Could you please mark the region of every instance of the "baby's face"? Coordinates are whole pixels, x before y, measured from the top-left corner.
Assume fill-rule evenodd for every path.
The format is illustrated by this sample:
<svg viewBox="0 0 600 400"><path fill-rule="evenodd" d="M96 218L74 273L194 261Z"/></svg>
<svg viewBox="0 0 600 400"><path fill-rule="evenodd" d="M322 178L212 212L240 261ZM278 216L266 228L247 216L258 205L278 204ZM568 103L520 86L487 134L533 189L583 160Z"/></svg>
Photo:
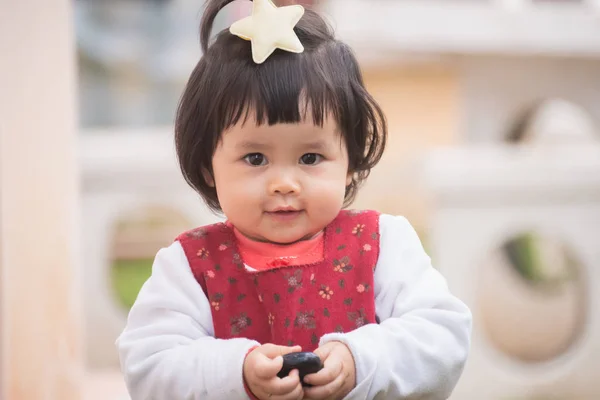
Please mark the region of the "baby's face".
<svg viewBox="0 0 600 400"><path fill-rule="evenodd" d="M352 181L348 169L348 156L344 140L338 132L334 121L327 119L322 127L315 126L309 114L307 121L297 124L257 125L251 120L236 125L225 131L213 157L214 180L220 204L227 219L241 232L252 239L283 244L309 238L318 233L337 216L343 205L346 186Z"/></svg>

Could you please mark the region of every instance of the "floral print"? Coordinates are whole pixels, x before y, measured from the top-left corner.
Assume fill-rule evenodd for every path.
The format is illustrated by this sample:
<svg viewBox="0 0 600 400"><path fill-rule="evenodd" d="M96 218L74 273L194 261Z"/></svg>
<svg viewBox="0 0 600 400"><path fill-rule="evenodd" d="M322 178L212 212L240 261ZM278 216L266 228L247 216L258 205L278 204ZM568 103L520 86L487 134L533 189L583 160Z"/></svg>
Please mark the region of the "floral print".
<svg viewBox="0 0 600 400"><path fill-rule="evenodd" d="M325 235L325 258L322 264L303 266L291 266L283 259L277 259L269 265L271 270L247 271L241 256L236 250L232 232L224 225L211 226L182 235L181 239L192 269L209 300L216 338L244 337L264 343L288 344L301 344L306 351L313 351L324 334L332 332L348 332L376 320L372 286L372 270L375 266L379 251L378 233L373 231L379 214L366 215L362 212L342 212L341 217L329 227L331 235ZM186 240L191 247L185 247Z"/></svg>
<svg viewBox="0 0 600 400"><path fill-rule="evenodd" d="M292 273L285 273L284 275L286 282L287 280L288 287L288 291L289 293L293 293L296 289L298 289L302 287L302 270L298 269Z"/></svg>
<svg viewBox="0 0 600 400"><path fill-rule="evenodd" d="M224 296L220 293L216 293L212 296L211 301L211 306L216 310L214 311L218 311L220 310L220 306Z"/></svg>
<svg viewBox="0 0 600 400"><path fill-rule="evenodd" d="M198 250L197 255L199 257L202 259L207 259L210 253L209 252L209 251L204 248L200 248L202 249Z"/></svg>
<svg viewBox="0 0 600 400"><path fill-rule="evenodd" d="M369 244L367 243L363 245L359 251L359 253L361 256L368 252L370 252L372 250L372 246Z"/></svg>
<svg viewBox="0 0 600 400"><path fill-rule="evenodd" d="M197 239L201 239L205 237L206 237L207 233L205 228L201 227L190 231L186 233L186 236L190 238Z"/></svg>
<svg viewBox="0 0 600 400"><path fill-rule="evenodd" d="M365 225L363 224L359 224L355 226L352 231L352 234L357 236L360 237L365 227Z"/></svg>
<svg viewBox="0 0 600 400"><path fill-rule="evenodd" d="M319 291L319 295L324 299L330 300L334 292L328 287L330 286L321 285L321 289Z"/></svg>
<svg viewBox="0 0 600 400"><path fill-rule="evenodd" d="M319 341L319 337L313 332L311 336L311 342L313 345L317 345Z"/></svg>
<svg viewBox="0 0 600 400"><path fill-rule="evenodd" d="M347 211L348 215L353 216L355 216L360 215L365 213L365 211L363 210L359 210L353 209L355 210L349 210Z"/></svg>
<svg viewBox="0 0 600 400"><path fill-rule="evenodd" d="M235 266L239 269L243 269L244 268L244 264L242 260L241 255L237 253L234 253L232 257L233 257L233 262Z"/></svg>
<svg viewBox="0 0 600 400"><path fill-rule="evenodd" d="M340 259L341 260L335 259L333 260L334 270L336 272L341 272L345 273L351 270L353 267L350 263L350 257L346 256Z"/></svg>
<svg viewBox="0 0 600 400"><path fill-rule="evenodd" d="M353 312L348 312L348 316L349 320L354 322L356 328L358 328L367 324L365 309L360 309L359 311Z"/></svg>
<svg viewBox="0 0 600 400"><path fill-rule="evenodd" d="M370 286L369 284L365 283L360 283L356 288L357 292L359 293L363 293L369 290Z"/></svg>
<svg viewBox="0 0 600 400"><path fill-rule="evenodd" d="M294 322L294 326L306 329L316 329L316 321L314 315L314 311L307 311L305 312L298 312Z"/></svg>
<svg viewBox="0 0 600 400"><path fill-rule="evenodd" d="M231 331L232 335L238 335L242 332L252 324L252 320L246 315L248 314L244 312L237 316L230 319Z"/></svg>

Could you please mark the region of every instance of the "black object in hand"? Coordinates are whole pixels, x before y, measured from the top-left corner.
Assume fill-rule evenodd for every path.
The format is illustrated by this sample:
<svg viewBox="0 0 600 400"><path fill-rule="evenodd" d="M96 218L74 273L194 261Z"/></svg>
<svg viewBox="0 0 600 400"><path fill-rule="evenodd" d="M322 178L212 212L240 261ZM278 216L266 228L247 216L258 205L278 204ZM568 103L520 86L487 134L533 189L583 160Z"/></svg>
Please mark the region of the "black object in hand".
<svg viewBox="0 0 600 400"><path fill-rule="evenodd" d="M315 353L309 352L298 352L296 353L290 353L283 356L283 366L278 375L278 377L283 378L289 375L292 370L297 369L303 386L311 386L304 383L303 379L307 375L318 372L323 368L323 364L320 358Z"/></svg>

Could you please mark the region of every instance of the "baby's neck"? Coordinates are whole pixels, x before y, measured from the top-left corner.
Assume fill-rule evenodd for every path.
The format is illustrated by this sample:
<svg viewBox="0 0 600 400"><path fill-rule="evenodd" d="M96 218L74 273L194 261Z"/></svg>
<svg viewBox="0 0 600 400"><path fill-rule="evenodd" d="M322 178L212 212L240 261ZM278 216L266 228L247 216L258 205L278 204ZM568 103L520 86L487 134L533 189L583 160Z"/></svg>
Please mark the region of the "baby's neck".
<svg viewBox="0 0 600 400"><path fill-rule="evenodd" d="M291 246L297 244L301 242L314 240L322 235L324 231L320 231L314 234L310 234L295 241L282 243L280 242L275 242L264 239L258 238L253 238L245 234L234 228L239 235L242 235L249 240L259 243L263 243L278 246Z"/></svg>
<svg viewBox="0 0 600 400"><path fill-rule="evenodd" d="M291 243L275 243L268 241L260 240L256 240L245 235L234 227L233 228L239 250L245 262L249 265L256 269L262 269L266 266L271 265L274 260L286 260L286 264L293 265L310 264L322 260L324 252L324 238L323 231L311 235Z"/></svg>

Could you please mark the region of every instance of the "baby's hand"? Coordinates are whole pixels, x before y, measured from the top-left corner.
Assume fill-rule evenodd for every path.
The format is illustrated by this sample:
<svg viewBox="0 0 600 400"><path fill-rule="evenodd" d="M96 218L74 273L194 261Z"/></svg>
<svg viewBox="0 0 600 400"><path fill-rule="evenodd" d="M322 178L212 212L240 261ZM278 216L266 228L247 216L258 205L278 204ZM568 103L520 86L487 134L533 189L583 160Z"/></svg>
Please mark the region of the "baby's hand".
<svg viewBox="0 0 600 400"><path fill-rule="evenodd" d="M321 400L328 399L338 400L342 399L353 390L356 384L356 376L354 359L350 350L346 345L340 342L332 341L314 351L320 357L324 364L324 368L317 373L308 375L304 378L304 382L314 386L304 389L305 396L304 399Z"/></svg>
<svg viewBox="0 0 600 400"><path fill-rule="evenodd" d="M256 397L262 400L299 400L303 398L303 392L299 377L298 371L294 370L286 377L282 379L276 376L283 366L283 360L282 356L289 353L301 351L301 346L290 347L280 346L269 344L265 344L255 349L247 355L243 367L243 375L247 386Z"/></svg>

